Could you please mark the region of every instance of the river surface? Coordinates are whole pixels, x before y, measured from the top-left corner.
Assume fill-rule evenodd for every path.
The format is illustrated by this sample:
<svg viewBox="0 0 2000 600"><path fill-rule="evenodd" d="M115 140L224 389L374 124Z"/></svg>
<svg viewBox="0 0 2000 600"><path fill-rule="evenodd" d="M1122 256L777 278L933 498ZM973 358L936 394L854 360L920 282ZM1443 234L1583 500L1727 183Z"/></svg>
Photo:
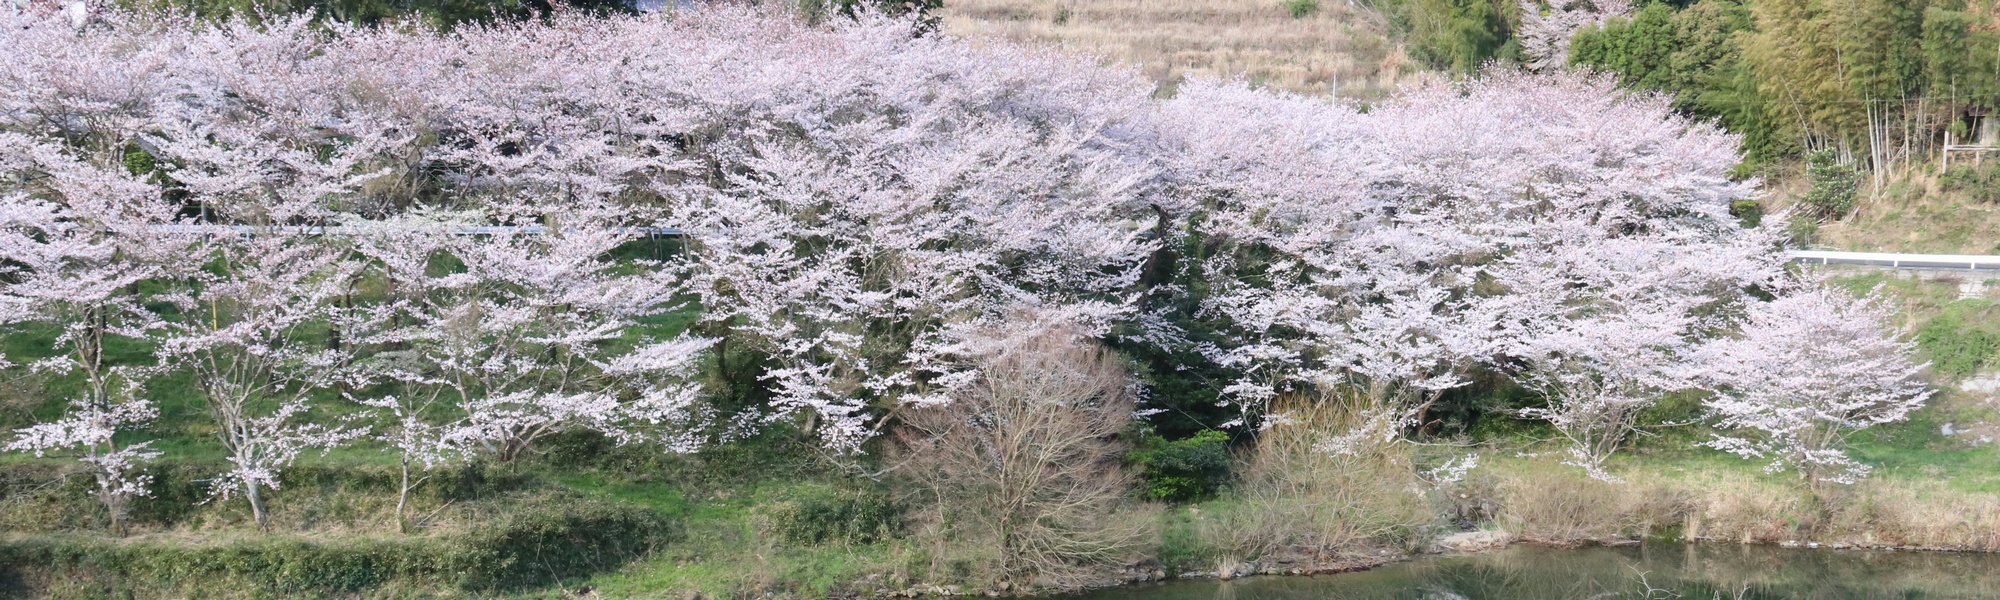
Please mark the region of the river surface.
<svg viewBox="0 0 2000 600"><path fill-rule="evenodd" d="M1653 600L1776 599L1847 600L1906 599L2000 599L2000 554L1865 550L1794 549L1726 544L1648 544L1641 546L1566 549L1526 546L1475 555L1426 558L1356 573L1310 577L1258 576L1231 581L1183 580L1148 586L1109 589L1073 597L1067 600L1579 600L1644 599Z"/></svg>

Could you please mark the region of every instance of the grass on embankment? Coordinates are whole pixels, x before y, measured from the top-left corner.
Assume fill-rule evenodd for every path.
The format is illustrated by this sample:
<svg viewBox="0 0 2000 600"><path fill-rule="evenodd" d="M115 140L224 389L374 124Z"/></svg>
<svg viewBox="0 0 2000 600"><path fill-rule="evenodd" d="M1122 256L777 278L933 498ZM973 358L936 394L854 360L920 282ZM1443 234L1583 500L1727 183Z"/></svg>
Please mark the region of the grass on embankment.
<svg viewBox="0 0 2000 600"><path fill-rule="evenodd" d="M609 597L684 597L694 594L715 598L775 595L790 597L821 597L866 594L880 587L901 591L911 583L904 568L911 549L899 540L857 544L829 543L814 545L794 545L769 531L767 508L795 490L772 485L761 493L684 506L685 510L675 513L685 535L651 556L594 577L584 584ZM611 493L631 493L639 490L626 487Z"/></svg>
<svg viewBox="0 0 2000 600"><path fill-rule="evenodd" d="M1994 392L1960 389L1960 383L2000 369L2000 304L1984 298L1961 298L1956 282L1918 280L1875 271L1830 272L1833 283L1862 294L1878 288L1896 306L1918 345L1919 360L1930 362L1937 394L1908 420L1855 434L1850 453L1875 469L1867 479L1853 486L1821 485L1816 494L1793 473L1764 473L1766 462L1748 460L1700 446L1713 435L1702 423L1698 394L1670 395L1643 418L1651 423L1687 423L1655 428L1655 435L1636 438L1612 460L1609 471L1625 481L1617 484L1590 480L1578 468L1561 465L1561 450L1544 424L1490 417L1472 436L1483 447L1481 469L1443 491L1461 501L1460 509L1491 519L1484 527L1507 529L1528 540L1567 544L1663 537L1755 543L1811 543L2000 551L2000 409Z"/></svg>
<svg viewBox="0 0 2000 600"><path fill-rule="evenodd" d="M821 596L862 578L860 566L883 563L866 555L873 538L802 545L784 535L789 530L840 527L843 522L780 526L800 519L784 508L844 493L809 464L809 456L784 436L746 441L689 456L666 455L653 448L613 447L597 436L575 435L555 439L521 466L470 466L438 472L414 494L412 515L426 525L408 535L394 532L395 469L367 463L368 449L354 448L347 457L309 458L282 474L283 485L269 495L274 532L257 533L240 499L208 500L206 482L222 465L166 461L153 467L153 497L136 500L128 538L106 534L102 510L90 496L91 481L64 460L13 459L0 468L0 594L79 598L127 596L247 598L286 597L560 597L588 586L618 591L621 596L655 597L690 592L731 597L754 591L781 591L793 596Z"/></svg>
<svg viewBox="0 0 2000 600"><path fill-rule="evenodd" d="M1791 474L1765 474L1761 464L1725 456L1675 457L1633 455L1614 462L1613 472L1625 480L1617 484L1592 480L1549 459L1498 457L1469 485L1490 490L1496 519L1493 524L1531 541L1562 544L1653 538L1696 539L1765 544L1810 543L1837 545L2000 551L2000 497L1991 492L2000 479L1967 464L1955 475L1945 465L1962 461L1987 465L2000 464L2000 453L1983 448L1925 453L1900 448L1896 459L1877 463L1882 453L1863 450L1858 454L1880 466L1871 478L1850 486L1825 486L1815 495Z"/></svg>
<svg viewBox="0 0 2000 600"><path fill-rule="evenodd" d="M524 465L463 469L442 474L419 491L414 515L438 514L419 534L393 534L394 455L366 444L303 459L271 499L277 533L257 535L240 500L201 502L220 463L196 413L169 418L155 436L178 450L156 468L154 497L137 501L132 539L108 538L84 477L67 460L0 457L0 565L0 595L217 597L565 597L586 588L604 597L844 597L936 585L995 586L979 549L926 546L919 519L887 486L830 469L803 438L784 430L678 457L644 446L615 447L600 437L573 434L553 440ZM1947 422L1962 431L1999 420L1985 395L1947 390L1909 421L1857 435L1854 454L1877 469L1867 482L1809 493L1792 475L1761 473L1762 465L1698 446L1708 435L1699 425L1671 427L1634 443L1610 467L1626 483L1603 484L1561 464L1541 425L1499 417L1461 442L1477 442L1483 464L1462 481L1435 490L1410 473L1473 448L1434 445L1366 459L1335 458L1310 450L1312 440L1265 436L1259 448L1240 448L1237 484L1215 500L1158 508L1157 544L1137 561L1165 573L1197 574L1244 564L1370 563L1424 550L1432 538L1468 526L1511 530L1530 540L1560 543L1680 536L1759 543L1808 542L2000 550L2000 449L1941 431ZM1988 368L1995 350L1978 333L2000 331L2000 310L1985 300L1959 300L1954 285L1861 273L1838 281L1860 291L1883 285L1916 330L1931 329L1924 358ZM1675 396L1648 418L1682 422L1699 414L1697 398ZM187 410L191 397L162 400Z"/></svg>
<svg viewBox="0 0 2000 600"><path fill-rule="evenodd" d="M1458 493L1490 499L1491 526L1509 530L1528 540L1564 544L1651 538L1694 539L1766 544L1799 543L2000 551L2000 447L1981 437L2000 417L1989 394L1955 390L1953 378L1943 377L1938 395L1908 420L1860 432L1852 438L1851 454L1874 469L1858 484L1807 486L1794 472L1766 473L1766 461L1748 460L1700 446L1712 433L1700 423L1656 429L1657 435L1638 438L1611 460L1609 471L1625 481L1615 484L1589 479L1577 468L1560 465L1560 448L1541 441L1555 436L1531 427L1512 435L1513 442L1490 438L1481 471L1460 484ZM1915 326L1990 305L1981 299L1928 303L1925 296L1948 284L1893 279L1884 286L1893 299L1904 303ZM1657 422L1689 422L1700 416L1696 398L1667 399L1649 416ZM1870 290L1881 277L1870 275L1841 281ZM1992 321L1952 321L1953 327L1985 327ZM1920 353L1929 355L1937 348L1920 346ZM1946 424L1953 424L1953 435L1944 435Z"/></svg>
<svg viewBox="0 0 2000 600"><path fill-rule="evenodd" d="M487 496L455 502L442 523L414 535L397 534L380 521L380 511L361 511L375 527L355 527L353 520L299 523L300 516L355 497L345 485L310 486L308 481L292 481L293 495L272 501L285 521L275 533L262 534L242 523L216 522L202 509L166 526L155 526L121 539L88 529L12 532L0 539L0 594L41 597L204 597L227 598L438 595L443 596L487 596L521 590L557 589L596 572L622 564L673 541L678 534L669 518L635 505L594 500L570 490L547 489L490 490Z"/></svg>
<svg viewBox="0 0 2000 600"><path fill-rule="evenodd" d="M1045 43L1104 57L1142 70L1166 94L1187 77L1243 78L1257 85L1304 94L1367 98L1383 97L1422 69L1389 37L1387 20L1366 5L1330 0L1127 0L1084 2L1055 0L957 0L946 2L940 12L947 33L968 36L997 36L1020 42Z"/></svg>
<svg viewBox="0 0 2000 600"><path fill-rule="evenodd" d="M902 515L882 508L887 493L826 472L794 439L717 447L695 457L671 457L638 448L605 448L601 440L567 439L520 469L492 468L446 476L420 493L421 514L447 506L432 529L408 537L390 533L385 511L391 472L382 466L302 464L272 499L278 534L254 534L238 501L195 506L186 497L142 500L141 510L183 510L139 520L140 535L120 541L95 532L95 522L48 523L10 493L8 535L0 545L13 564L61 564L59 568L12 574L9 585L62 597L100 597L122 591L142 596L287 597L494 596L557 598L588 589L606 598L841 597L902 590L930 583L974 585L979 565L929 553ZM1705 435L1695 427L1677 428L1635 444L1611 466L1627 482L1607 485L1560 464L1550 451L1527 426L1509 438L1487 439L1482 465L1465 480L1430 494L1375 469L1406 468L1382 462L1326 463L1327 472L1347 475L1288 480L1285 485L1317 495L1310 506L1258 494L1249 475L1224 497L1163 510L1158 547L1150 553L1166 573L1209 573L1248 561L1389 559L1424 548L1432 537L1470 524L1516 531L1525 539L1557 543L1654 537L1781 543L1786 540L2000 550L2000 451L1944 437L1936 430L1945 404L1862 438L1855 453L1878 468L1871 479L1813 502L1791 475L1762 473L1759 464L1694 446ZM50 509L92 510L78 476L44 498ZM186 495L202 465L181 465L173 476ZM1326 556L1298 556L1280 543L1323 543ZM60 465L15 459L5 472L19 474ZM634 523L657 524L643 547L633 541ZM626 550L615 554L583 553L615 541ZM63 530L22 533L29 522Z"/></svg>
<svg viewBox="0 0 2000 600"><path fill-rule="evenodd" d="M1813 247L1852 251L1951 254L2000 254L2000 161L1988 161L1982 164L1955 163L1951 170L1941 174L1934 163L1909 165L1886 177L1878 188L1864 173L1861 191L1852 213L1839 219L1814 224L1799 216L1793 230L1801 233L1799 241ZM1801 163L1796 161L1764 167L1765 213L1795 204L1811 188Z"/></svg>

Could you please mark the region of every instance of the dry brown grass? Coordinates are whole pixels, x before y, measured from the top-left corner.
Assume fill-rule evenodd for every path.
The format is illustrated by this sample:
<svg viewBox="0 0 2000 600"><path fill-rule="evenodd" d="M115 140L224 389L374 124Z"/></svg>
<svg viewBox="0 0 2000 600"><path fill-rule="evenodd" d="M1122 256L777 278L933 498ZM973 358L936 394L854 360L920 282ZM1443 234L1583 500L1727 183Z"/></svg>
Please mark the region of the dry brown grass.
<svg viewBox="0 0 2000 600"><path fill-rule="evenodd" d="M1838 541L1860 545L1884 544L1907 547L1966 549L1989 551L2000 550L2000 498L1954 491L1937 481L1902 481L1862 487L1834 507L1823 536Z"/></svg>
<svg viewBox="0 0 2000 600"><path fill-rule="evenodd" d="M1115 62L1138 67L1166 93L1188 76L1241 77L1273 88L1307 94L1365 98L1382 97L1420 69L1387 35L1382 16L1357 4L1339 0L1321 0L1316 13L1293 19L1280 0L949 0L942 11L946 32L969 37L997 36L1018 41L1052 43L1066 49L1103 56Z"/></svg>
<svg viewBox="0 0 2000 600"><path fill-rule="evenodd" d="M1290 421L1263 432L1245 465L1236 491L1241 502L1216 508L1194 520L1198 536L1218 548L1225 563L1283 555L1318 561L1336 560L1345 554L1392 545L1420 545L1420 529L1435 518L1425 499L1426 485L1416 476L1408 444L1395 444L1371 448L1362 453L1345 455L1328 452L1322 447L1332 433L1350 430L1357 422L1350 412L1334 402L1280 401L1276 409L1288 415Z"/></svg>
<svg viewBox="0 0 2000 600"><path fill-rule="evenodd" d="M2000 254L2000 205L1979 202L1943 187L1933 167L1905 169L1893 174L1878 191L1865 180L1854 213L1843 219L1819 224L1810 239L1813 246L1852 251L1962 254ZM1766 176L1764 188L1766 206L1774 210L1792 205L1810 189L1810 183L1795 165L1785 165Z"/></svg>
<svg viewBox="0 0 2000 600"><path fill-rule="evenodd" d="M1628 540L1660 534L1678 525L1680 537L1752 544L1814 543L1863 547L1895 547L2000 551L2000 498L1952 489L1942 481L1880 477L1837 488L1816 499L1787 477L1763 477L1739 470L1652 470L1630 473L1624 485L1591 480L1538 461L1527 461L1503 467L1498 502L1502 507L1501 525L1526 539L1543 543L1566 544Z"/></svg>

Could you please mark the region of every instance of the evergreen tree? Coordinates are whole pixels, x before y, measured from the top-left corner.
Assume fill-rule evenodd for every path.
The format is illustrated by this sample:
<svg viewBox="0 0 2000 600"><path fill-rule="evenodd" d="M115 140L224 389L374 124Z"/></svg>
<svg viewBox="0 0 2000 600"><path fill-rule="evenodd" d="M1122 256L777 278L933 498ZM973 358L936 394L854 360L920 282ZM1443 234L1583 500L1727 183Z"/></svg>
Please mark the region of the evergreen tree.
<svg viewBox="0 0 2000 600"><path fill-rule="evenodd" d="M1621 74L1621 82L1629 88L1674 94L1676 108L1691 114L1719 120L1727 129L1743 135L1747 163L1754 165L1794 153L1794 131L1774 124L1764 110L1767 99L1760 95L1757 77L1744 66L1738 42L1754 25L1750 9L1738 0L1704 0L1678 9L1667 1L1649 4L1628 20L1611 20L1603 28L1581 32L1573 44L1571 62L1578 66Z"/></svg>
<svg viewBox="0 0 2000 600"><path fill-rule="evenodd" d="M1990 11L1967 6L1964 0L1942 0L1925 9L1922 27L1922 57L1925 79L1931 96L1947 98L1951 104L1993 107L2000 104L2000 30L1996 30Z"/></svg>
<svg viewBox="0 0 2000 600"><path fill-rule="evenodd" d="M1513 4L1507 0L1392 0L1384 3L1383 12L1389 16L1392 27L1405 33L1414 55L1434 68L1461 73L1472 73L1490 60L1513 60L1515 52L1509 43L1514 21L1518 19Z"/></svg>
<svg viewBox="0 0 2000 600"><path fill-rule="evenodd" d="M1677 13L1665 4L1651 4L1642 9L1630 19L1613 19L1600 29L1581 33L1573 44L1571 63L1622 74L1621 81L1628 86L1641 89L1681 92L1686 86L1684 80L1693 74L1676 68L1674 57L1684 44L1674 18Z"/></svg>

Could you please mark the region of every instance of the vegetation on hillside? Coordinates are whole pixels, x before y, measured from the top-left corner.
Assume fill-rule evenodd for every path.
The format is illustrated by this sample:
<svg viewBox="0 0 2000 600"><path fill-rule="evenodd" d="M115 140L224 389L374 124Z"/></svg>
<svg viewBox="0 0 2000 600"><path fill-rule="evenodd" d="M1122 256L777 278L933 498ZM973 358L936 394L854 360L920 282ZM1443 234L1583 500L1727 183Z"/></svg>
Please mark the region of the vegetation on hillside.
<svg viewBox="0 0 2000 600"><path fill-rule="evenodd" d="M1364 6L1343 2L1278 2L1274 0L1127 0L1116 2L1073 2L1049 0L960 0L946 3L940 10L945 31L957 35L998 37L1021 43L1051 43L1072 51L1101 56L1123 66L1140 69L1162 95L1169 95L1188 78L1241 78L1259 86L1306 94L1380 99L1424 69L1392 38L1383 18Z"/></svg>
<svg viewBox="0 0 2000 600"><path fill-rule="evenodd" d="M1194 78L1163 99L1144 76L1045 49L937 35L919 15L827 19L741 7L652 16L568 14L492 27L344 26L300 16L214 22L110 12L81 24L31 12L0 27L0 343L4 364L0 583L10 592L56 595L612 595L849 596L908 591L1039 592L1183 574L1359 567L1426 550L1440 535L1489 527L1552 543L1655 535L2000 549L1984 450L1948 425L1990 417L1978 398L1932 391L1989 363L1983 304L1942 301L1927 283L1822 280L1783 265L1784 220L1746 218L1737 137L1600 75L1491 69L1460 81L1428 79L1364 106ZM1821 204L1843 211L1859 184L1853 171L1823 160Z"/></svg>
<svg viewBox="0 0 2000 600"><path fill-rule="evenodd" d="M1994 75L1992 7L1979 2L1903 0L1821 3L1786 0L1705 0L1691 3L1652 2L1633 15L1578 34L1572 59L1576 64L1619 72L1633 88L1675 93L1686 110L1718 118L1744 136L1753 162L1769 161L1819 149L1834 150L1843 164L1857 164L1881 176L1914 163L1933 163L1946 131L1962 142L1976 137L1965 109L1991 109L2000 94Z"/></svg>

